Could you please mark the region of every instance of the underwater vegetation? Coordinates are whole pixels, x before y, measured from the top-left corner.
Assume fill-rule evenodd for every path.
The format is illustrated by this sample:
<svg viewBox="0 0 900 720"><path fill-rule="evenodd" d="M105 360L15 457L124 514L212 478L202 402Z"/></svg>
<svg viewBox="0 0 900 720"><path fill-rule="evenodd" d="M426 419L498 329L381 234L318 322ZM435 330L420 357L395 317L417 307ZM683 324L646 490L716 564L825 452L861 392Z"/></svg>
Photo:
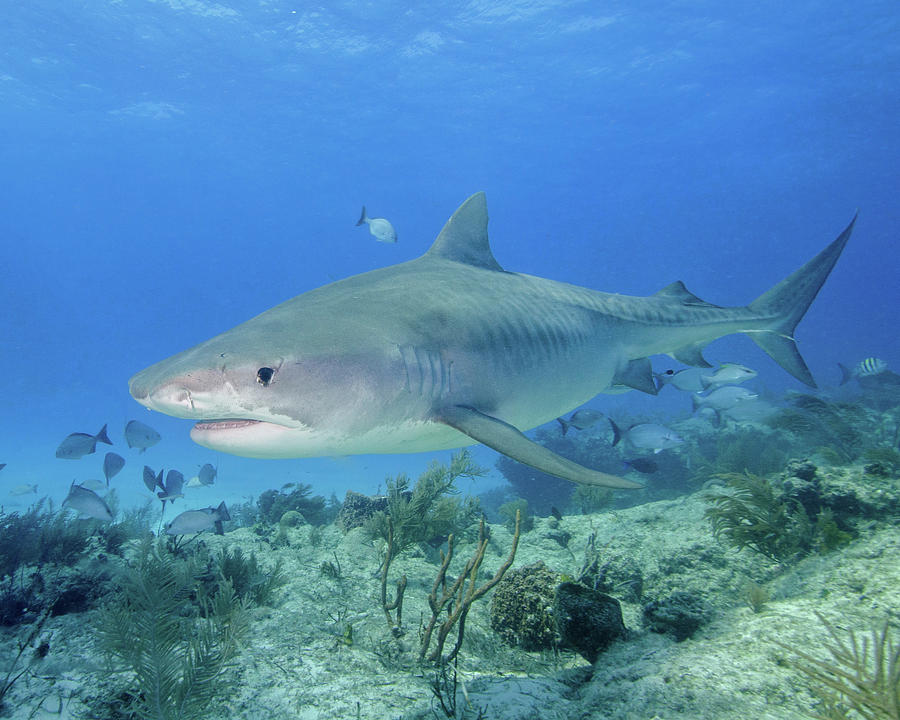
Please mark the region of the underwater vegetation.
<svg viewBox="0 0 900 720"><path fill-rule="evenodd" d="M521 532L528 532L534 528L534 516L529 512L527 499L521 498L517 498L501 505L498 510L498 514L502 519L504 524L511 533L514 529L517 522L517 518L521 518Z"/></svg>
<svg viewBox="0 0 900 720"><path fill-rule="evenodd" d="M262 492L257 501L259 517L260 520L271 525L278 523L285 513L292 511L300 513L306 522L313 525L323 525L333 521L337 513L334 503L319 495L311 496L312 486L300 483L296 485L288 492L272 489Z"/></svg>
<svg viewBox="0 0 900 720"><path fill-rule="evenodd" d="M832 464L846 464L856 459L864 449L866 438L864 429L872 425L864 407L855 403L833 403L813 395L798 393L790 397L791 407L782 410L765 421L772 429L793 433L808 452L817 452Z"/></svg>
<svg viewBox="0 0 900 720"><path fill-rule="evenodd" d="M6 710L4 699L17 681L46 656L49 649L49 641L41 636L44 625L50 616L51 608L47 608L42 613L31 625L24 634L24 639L17 641L17 651L14 657L6 661L6 666L0 666L0 672L6 671L5 675L0 683L0 711Z"/></svg>
<svg viewBox="0 0 900 720"><path fill-rule="evenodd" d="M239 598L230 581L222 577L213 595L200 595L198 578L205 569L195 556L180 558L171 554L162 542L147 539L141 544L134 561L122 564L117 577L118 593L101 612L97 625L99 644L115 671L128 675L125 713L141 720L188 720L207 716L209 703L221 688L221 676L237 654L240 641L248 628L247 601Z"/></svg>
<svg viewBox="0 0 900 720"><path fill-rule="evenodd" d="M91 519L77 518L70 513L54 511L53 504L43 497L23 513L0 513L0 625L9 626L32 621L45 609L52 608L54 615L87 609L101 596L105 570L94 561L99 551L114 555L121 554L123 544L129 539L147 533L149 529L149 509L139 508L124 514L122 523L110 524Z"/></svg>
<svg viewBox="0 0 900 720"><path fill-rule="evenodd" d="M457 496L455 481L459 478L481 477L485 471L473 462L469 453L464 450L453 455L449 466L434 462L417 480L414 487L410 488L410 479L404 473L387 481L387 498L386 509L375 511L363 524L366 533L373 538L380 538L387 543L392 532L392 556L385 556L385 564L417 543L443 539L453 532L459 533L474 523L481 514L477 500L470 498L461 501Z"/></svg>
<svg viewBox="0 0 900 720"><path fill-rule="evenodd" d="M804 661L791 665L814 683L811 688L821 701L821 706L809 716L825 720L900 720L900 645L887 621L880 629L873 629L868 637L859 637L851 629L844 638L821 614L817 613L832 641L824 646L831 656L831 660L824 660L780 642L775 643Z"/></svg>
<svg viewBox="0 0 900 720"><path fill-rule="evenodd" d="M692 472L689 485L696 488L712 476L724 473L743 473L747 472L757 475L766 475L781 469L791 453L791 444L788 438L778 433L766 432L750 427L738 427L698 438L690 444L687 451L691 461Z"/></svg>
<svg viewBox="0 0 900 720"><path fill-rule="evenodd" d="M726 485L725 491L712 491L705 496L709 505L704 514L711 523L714 535L738 549L749 548L777 562L782 562L807 553L817 548L827 552L849 541L853 536L837 524L832 509L824 506L812 517L802 502L783 488L778 489L767 478L746 472L717 475Z"/></svg>

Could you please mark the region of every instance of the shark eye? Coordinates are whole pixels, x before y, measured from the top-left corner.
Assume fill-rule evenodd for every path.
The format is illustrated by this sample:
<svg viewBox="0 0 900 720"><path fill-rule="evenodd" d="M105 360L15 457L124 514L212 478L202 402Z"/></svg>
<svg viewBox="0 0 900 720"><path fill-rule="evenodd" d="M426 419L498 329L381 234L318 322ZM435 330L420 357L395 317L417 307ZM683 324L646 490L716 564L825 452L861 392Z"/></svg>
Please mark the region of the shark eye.
<svg viewBox="0 0 900 720"><path fill-rule="evenodd" d="M272 368L268 367L261 367L257 373L257 382L263 386L268 387L272 380L274 376L275 372Z"/></svg>

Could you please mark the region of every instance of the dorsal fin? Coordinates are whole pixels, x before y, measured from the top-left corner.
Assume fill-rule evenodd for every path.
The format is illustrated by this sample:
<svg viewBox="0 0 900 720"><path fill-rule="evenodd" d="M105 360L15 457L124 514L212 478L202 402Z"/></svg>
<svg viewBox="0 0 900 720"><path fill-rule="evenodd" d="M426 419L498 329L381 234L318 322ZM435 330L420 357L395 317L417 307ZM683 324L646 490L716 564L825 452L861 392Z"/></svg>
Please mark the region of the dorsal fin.
<svg viewBox="0 0 900 720"><path fill-rule="evenodd" d="M682 281L676 281L664 287L654 294L658 297L668 297L679 300L682 304L696 306L715 307L719 307L703 300L692 293L688 290Z"/></svg>
<svg viewBox="0 0 900 720"><path fill-rule="evenodd" d="M458 208L447 222L426 255L432 256L494 270L502 271L502 267L497 262L490 249L487 230L488 218L485 192L478 192L470 197Z"/></svg>

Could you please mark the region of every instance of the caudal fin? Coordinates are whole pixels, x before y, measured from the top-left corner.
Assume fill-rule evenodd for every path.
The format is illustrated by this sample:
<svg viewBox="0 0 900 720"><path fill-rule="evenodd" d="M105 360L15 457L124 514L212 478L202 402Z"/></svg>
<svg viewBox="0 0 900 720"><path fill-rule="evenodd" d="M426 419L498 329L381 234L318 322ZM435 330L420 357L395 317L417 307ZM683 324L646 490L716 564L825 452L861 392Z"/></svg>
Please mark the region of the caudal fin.
<svg viewBox="0 0 900 720"><path fill-rule="evenodd" d="M102 442L106 444L112 445L113 444L108 437L107 432L107 425L105 424L101 429L94 437L95 442Z"/></svg>
<svg viewBox="0 0 900 720"><path fill-rule="evenodd" d="M850 381L854 377L853 372L842 364L838 362L838 366L841 372L842 377L838 385L843 385Z"/></svg>
<svg viewBox="0 0 900 720"><path fill-rule="evenodd" d="M847 228L827 247L803 266L752 302L748 308L762 318L772 317L772 324L764 330L748 333L751 339L784 369L802 382L812 387L816 384L796 345L793 335L796 326L809 308L837 261L850 237L856 220L856 215Z"/></svg>
<svg viewBox="0 0 900 720"><path fill-rule="evenodd" d="M366 207L364 206L363 205L360 218L356 224L356 226L360 226L368 220L366 212Z"/></svg>

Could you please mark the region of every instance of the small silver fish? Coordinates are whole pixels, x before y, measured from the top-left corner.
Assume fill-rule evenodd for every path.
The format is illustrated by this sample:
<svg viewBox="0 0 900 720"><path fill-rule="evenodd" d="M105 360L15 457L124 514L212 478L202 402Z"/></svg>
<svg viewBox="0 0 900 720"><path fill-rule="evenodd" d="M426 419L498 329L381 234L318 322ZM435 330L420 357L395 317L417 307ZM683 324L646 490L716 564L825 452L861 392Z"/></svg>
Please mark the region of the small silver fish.
<svg viewBox="0 0 900 720"><path fill-rule="evenodd" d="M839 363L838 364L842 374L840 385L845 384L853 378L870 377L884 373L888 368L887 362L881 359L873 357L869 357L862 360L850 369Z"/></svg>
<svg viewBox="0 0 900 720"><path fill-rule="evenodd" d="M166 526L166 533L170 535L181 535L201 532L206 530L215 529L216 534L224 534L222 523L231 519L223 500L217 508L210 507L203 509L185 511L178 515Z"/></svg>
<svg viewBox="0 0 900 720"><path fill-rule="evenodd" d="M719 412L726 411L741 403L757 399L759 395L739 386L722 386L705 395L692 395L694 411L704 408L709 408Z"/></svg>
<svg viewBox="0 0 900 720"><path fill-rule="evenodd" d="M136 420L131 420L126 425L124 434L128 448L139 448L142 453L148 448L156 444L161 440L161 436L152 428Z"/></svg>
<svg viewBox="0 0 900 720"><path fill-rule="evenodd" d="M37 494L37 484L21 484L12 488L8 493L12 496L20 496L28 494Z"/></svg>
<svg viewBox="0 0 900 720"><path fill-rule="evenodd" d="M623 432L614 421L609 419L614 435L612 445L614 446L623 440L635 448L648 449L656 453L676 446L684 442L682 438L669 428L655 423L645 423L634 425Z"/></svg>
<svg viewBox="0 0 900 720"><path fill-rule="evenodd" d="M684 392L701 392L707 387L703 380L704 375L709 374L709 370L705 368L693 367L680 370L670 370L660 373L653 373L657 381L657 386L660 391L664 385L670 385Z"/></svg>
<svg viewBox="0 0 900 720"><path fill-rule="evenodd" d="M119 455L109 451L104 458L103 470L107 486L109 486L110 479L120 472L125 464L125 460Z"/></svg>
<svg viewBox="0 0 900 720"><path fill-rule="evenodd" d="M95 492L73 482L68 495L62 504L65 507L69 507L77 511L86 516L105 521L112 521L113 517L110 509L103 499L98 496Z"/></svg>
<svg viewBox="0 0 900 720"><path fill-rule="evenodd" d="M605 416L603 412L589 409L582 409L574 411L567 421L560 416L557 420L561 427L562 435L566 435L571 426L579 430L583 430L592 427L602 420Z"/></svg>
<svg viewBox="0 0 900 720"><path fill-rule="evenodd" d="M85 455L94 453L95 451L97 442L101 442L111 445L113 444L109 439L107 435L107 424L95 435L83 433L73 433L67 436L58 447L55 454L57 458L68 459L79 459Z"/></svg>
<svg viewBox="0 0 900 720"><path fill-rule="evenodd" d="M702 379L706 385L707 390L723 385L736 384L744 382L757 376L757 372L746 366L734 363L723 363L720 367L710 374L706 374L702 375Z"/></svg>
<svg viewBox="0 0 900 720"><path fill-rule="evenodd" d="M779 409L774 405L761 399L753 399L741 402L725 411L725 415L730 419L739 423L750 423L761 422L772 415Z"/></svg>
<svg viewBox="0 0 900 720"><path fill-rule="evenodd" d="M367 214L365 206L363 206L361 216L356 225L359 226L365 223L369 226L370 234L375 237L378 241L386 243L397 243L397 234L391 223L386 218L369 218Z"/></svg>

